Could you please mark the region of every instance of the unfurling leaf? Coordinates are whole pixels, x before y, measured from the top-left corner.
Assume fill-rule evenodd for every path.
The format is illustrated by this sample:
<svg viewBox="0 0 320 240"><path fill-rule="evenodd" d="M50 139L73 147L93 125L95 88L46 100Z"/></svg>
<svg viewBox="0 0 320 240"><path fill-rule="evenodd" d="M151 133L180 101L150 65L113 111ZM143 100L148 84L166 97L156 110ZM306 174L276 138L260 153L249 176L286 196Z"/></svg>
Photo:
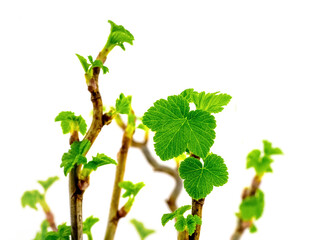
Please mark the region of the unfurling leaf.
<svg viewBox="0 0 320 240"><path fill-rule="evenodd" d="M119 97L116 101L116 112L122 114L129 114L131 110L131 106L132 96L129 96L125 97L125 96L122 92Z"/></svg>
<svg viewBox="0 0 320 240"><path fill-rule="evenodd" d="M90 65L84 57L78 54L75 55L78 57L78 58L85 72L86 73L87 73L90 66Z"/></svg>
<svg viewBox="0 0 320 240"><path fill-rule="evenodd" d="M213 93L209 93L201 92L193 95L194 102L196 106L197 109L206 111L210 113L218 113L222 111L226 105L230 102L231 98L231 96L227 94L220 94L219 92Z"/></svg>
<svg viewBox="0 0 320 240"><path fill-rule="evenodd" d="M111 164L117 165L117 162L111 158L107 156L104 154L100 154L98 153L96 157L93 157L91 161L84 165L84 168L91 170L97 170L97 168L104 165Z"/></svg>
<svg viewBox="0 0 320 240"><path fill-rule="evenodd" d="M141 239L142 240L143 240L149 236L151 234L156 232L154 230L145 228L144 224L141 222L135 219L131 219L131 221L130 221L134 226L138 233Z"/></svg>
<svg viewBox="0 0 320 240"><path fill-rule="evenodd" d="M69 111L61 111L55 119L56 123L57 121L61 121L61 125L63 133L64 134L71 133L74 131L81 131L79 132L83 135L85 134L87 129L87 125L85 121L82 117L81 115L77 116L75 116L73 112Z"/></svg>
<svg viewBox="0 0 320 240"><path fill-rule="evenodd" d="M123 181L119 183L119 187L124 189L126 190L124 194L122 196L123 198L130 197L130 196L135 197L138 193L145 185L143 182L140 182L136 184L134 184L130 181Z"/></svg>
<svg viewBox="0 0 320 240"><path fill-rule="evenodd" d="M265 155L272 155L279 154L283 154L282 150L279 148L274 148L272 147L272 143L266 140L263 140L264 150Z"/></svg>
<svg viewBox="0 0 320 240"><path fill-rule="evenodd" d="M225 164L223 159L219 156L211 153L204 160L204 166L198 159L191 157L187 158L181 162L179 169L180 178L184 179L184 187L189 195L194 199L199 199L204 198L213 190L213 186L219 187L225 184L228 180L228 175L227 168Z"/></svg>
<svg viewBox="0 0 320 240"><path fill-rule="evenodd" d="M133 44L134 36L127 30L121 25L118 25L111 21L111 20L107 21L110 23L111 27L110 33L108 39L108 40L104 48L110 52L115 46L118 46L125 50L124 44L125 42L130 44L132 45Z"/></svg>
<svg viewBox="0 0 320 240"><path fill-rule="evenodd" d="M56 232L52 231L47 233L45 240L69 240L71 235L71 227L66 225L66 223L63 224L58 226L58 231Z"/></svg>
<svg viewBox="0 0 320 240"><path fill-rule="evenodd" d="M155 132L154 140L155 144L155 150L158 156L163 160L168 160L174 157L176 157L185 152L187 148L196 155L205 158L214 142L215 134L214 129L216 125L214 117L207 112L202 110L190 111L189 103L183 96L169 96L167 100L161 99L155 102L153 106L145 113L142 120L143 124Z"/></svg>
<svg viewBox="0 0 320 240"><path fill-rule="evenodd" d="M271 165L273 161L273 160L270 155L279 154L283 154L280 148L273 148L271 142L264 140L263 139L264 150L264 154L265 155L261 156L261 151L257 149L253 150L248 154L247 159L247 168L253 167L255 170L258 176L262 176L265 174L263 173L271 172L273 171Z"/></svg>
<svg viewBox="0 0 320 240"><path fill-rule="evenodd" d="M245 221L249 221L253 219L259 219L262 215L264 207L264 196L263 192L259 189L255 192L257 193L253 196L250 196L244 199L240 205L239 209L240 209L239 217L243 220Z"/></svg>
<svg viewBox="0 0 320 240"><path fill-rule="evenodd" d="M89 140L85 139L84 140L80 142L76 141L72 143L70 150L66 153L63 154L62 158L62 162L60 165L61 169L63 166L65 176L69 173L76 164L86 164L87 160L85 156L83 156L88 150L89 149L91 144Z"/></svg>
<svg viewBox="0 0 320 240"><path fill-rule="evenodd" d="M60 178L56 176L52 177L49 177L47 180L43 181L39 180L38 183L44 188L45 192L46 192L51 185Z"/></svg>
<svg viewBox="0 0 320 240"><path fill-rule="evenodd" d="M36 210L38 210L36 206L37 203L39 203L44 200L44 195L42 194L37 190L31 190L33 191L28 191L24 192L24 193L21 199L21 203L23 207L29 206L30 207Z"/></svg>
<svg viewBox="0 0 320 240"><path fill-rule="evenodd" d="M88 235L88 240L92 240L93 239L92 236L91 229L93 225L99 221L99 218L95 218L92 216L88 217L83 223L83 233Z"/></svg>
<svg viewBox="0 0 320 240"><path fill-rule="evenodd" d="M202 221L200 217L196 215L192 215L190 213L187 217L186 222L186 227L188 232L190 236L193 234L196 229L196 225L201 225L202 223Z"/></svg>
<svg viewBox="0 0 320 240"><path fill-rule="evenodd" d="M161 217L161 222L164 227L166 223L171 220L179 216L181 216L187 211L191 209L191 205L185 205L183 206L182 206L174 211L174 212L166 214L163 214L162 219Z"/></svg>

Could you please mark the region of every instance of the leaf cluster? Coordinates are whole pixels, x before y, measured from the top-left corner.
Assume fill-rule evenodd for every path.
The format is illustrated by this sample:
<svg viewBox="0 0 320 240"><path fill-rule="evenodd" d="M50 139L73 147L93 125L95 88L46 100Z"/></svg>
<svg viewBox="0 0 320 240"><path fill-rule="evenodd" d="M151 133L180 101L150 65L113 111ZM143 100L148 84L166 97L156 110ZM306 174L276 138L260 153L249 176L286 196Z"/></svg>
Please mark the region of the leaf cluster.
<svg viewBox="0 0 320 240"><path fill-rule="evenodd" d="M146 228L143 223L135 219L131 219L130 221L133 225L137 231L141 239L142 240L146 239L149 235L155 233L155 230L149 229Z"/></svg>
<svg viewBox="0 0 320 240"><path fill-rule="evenodd" d="M81 115L77 116L72 112L70 111L63 111L58 114L59 115L55 118L55 122L61 121L61 126L63 133L64 134L71 133L75 131L81 131L79 132L84 136L87 130L87 125L85 121L82 117Z"/></svg>
<svg viewBox="0 0 320 240"><path fill-rule="evenodd" d="M102 61L98 59L93 61L93 57L90 55L88 56L89 64L86 58L78 54L76 54L85 72L86 75L89 79L92 75L92 69L96 67L98 67L102 69L104 75L105 74L110 71L109 70L106 66L104 66Z"/></svg>
<svg viewBox="0 0 320 240"><path fill-rule="evenodd" d="M272 143L266 140L263 140L264 150L264 156L259 149L255 149L250 152L247 156L247 163L246 165L247 169L251 167L255 169L257 175L259 176L263 176L265 172L266 173L269 172L273 172L272 167L271 169L271 164L274 160L271 157L271 155L283 154L283 153L280 148L276 147L276 148L272 147Z"/></svg>
<svg viewBox="0 0 320 240"><path fill-rule="evenodd" d="M76 141L72 143L68 152L63 154L62 158L62 162L60 165L61 168L64 168L64 172L65 176L70 172L75 165L78 165L83 164L83 167L82 176L86 177L87 176L93 171L94 171L99 167L108 164L113 164L117 165L117 162L111 158L103 154L98 153L96 157L93 157L91 161L87 162L87 158L84 156L87 152L89 149L91 145L90 141L86 139L82 140L84 141Z"/></svg>
<svg viewBox="0 0 320 240"><path fill-rule="evenodd" d="M156 154L163 160L168 160L183 154L188 149L194 154L204 159L207 155L214 142L216 122L214 116L210 113L217 113L222 111L224 106L230 101L231 97L226 94L210 93L206 94L205 92L198 93L192 89L188 89L177 95L170 96L166 99L161 99L155 102L144 115L142 120L143 124L155 132L154 141ZM195 103L196 106L196 110L190 110L190 103Z"/></svg>
<svg viewBox="0 0 320 240"><path fill-rule="evenodd" d="M196 225L201 225L202 223L200 216L189 214L186 218L183 216L185 212L191 209L191 205L186 205L179 208L173 212L172 213L164 214L162 217L161 221L163 226L165 226L167 222L175 218L176 218L176 222L174 226L178 232L187 231L190 236L193 234L196 228Z"/></svg>

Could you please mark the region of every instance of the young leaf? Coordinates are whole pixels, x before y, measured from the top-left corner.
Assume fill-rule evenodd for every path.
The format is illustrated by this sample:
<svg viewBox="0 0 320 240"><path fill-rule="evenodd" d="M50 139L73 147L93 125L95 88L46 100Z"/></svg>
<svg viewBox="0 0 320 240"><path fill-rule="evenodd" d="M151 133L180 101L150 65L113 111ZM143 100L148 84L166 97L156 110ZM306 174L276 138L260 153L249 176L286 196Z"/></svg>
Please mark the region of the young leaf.
<svg viewBox="0 0 320 240"><path fill-rule="evenodd" d="M83 233L88 235L88 240L92 240L93 239L92 236L91 229L93 225L99 221L99 218L95 218L92 216L88 217L83 223Z"/></svg>
<svg viewBox="0 0 320 240"><path fill-rule="evenodd" d="M61 125L63 133L64 134L71 133L74 131L81 131L79 132L83 135L86 133L87 125L85 121L82 117L81 115L77 116L75 116L73 112L67 111L61 111L55 119L56 123L57 121L61 121Z"/></svg>
<svg viewBox="0 0 320 240"><path fill-rule="evenodd" d="M130 221L134 226L138 233L141 239L142 240L143 240L149 236L151 234L155 232L154 230L145 228L145 227L142 222L138 221L135 219L131 219L131 221Z"/></svg>
<svg viewBox="0 0 320 240"><path fill-rule="evenodd" d="M97 168L104 165L111 164L117 165L117 162L104 154L100 154L98 153L96 157L93 157L91 161L84 165L84 168L91 170L97 170Z"/></svg>
<svg viewBox="0 0 320 240"><path fill-rule="evenodd" d="M283 154L282 150L279 148L274 148L272 147L272 143L266 140L263 140L264 150L265 155L270 156L268 155Z"/></svg>
<svg viewBox="0 0 320 240"><path fill-rule="evenodd" d="M48 231L47 231L49 226L49 222L46 220L44 220L41 224L41 231L39 232L37 232L36 237L32 240L44 240L46 239L46 235Z"/></svg>
<svg viewBox="0 0 320 240"><path fill-rule="evenodd" d="M245 221L249 221L253 219L259 219L262 215L264 207L264 196L263 192L259 189L258 189L255 195L245 198L240 205L239 209L240 209L239 217L243 220Z"/></svg>
<svg viewBox="0 0 320 240"><path fill-rule="evenodd" d="M211 153L204 159L204 167L199 160L192 157L187 158L181 162L179 169L180 178L184 179L184 187L189 195L194 199L200 199L205 197L213 190L213 186L219 187L225 184L228 180L228 175L227 168L225 164L223 159L219 156Z"/></svg>
<svg viewBox="0 0 320 240"><path fill-rule="evenodd" d="M85 72L86 73L87 73L90 66L90 65L84 57L78 54L75 55L78 57L78 58Z"/></svg>
<svg viewBox="0 0 320 240"><path fill-rule="evenodd" d="M63 224L58 226L58 231L56 232L52 231L47 233L45 240L69 240L71 235L71 227L66 225L66 223Z"/></svg>
<svg viewBox="0 0 320 240"><path fill-rule="evenodd" d="M87 158L82 155L87 152L90 147L91 144L89 140L85 139L84 140L80 142L76 141L72 143L70 150L66 153L63 154L62 158L62 162L60 165L61 169L63 166L65 176L69 173L76 164L83 164L87 163Z"/></svg>
<svg viewBox="0 0 320 240"><path fill-rule="evenodd" d="M132 96L127 96L126 98L122 92L119 97L116 101L116 112L120 113L121 114L129 114L129 113L131 110L131 106Z"/></svg>
<svg viewBox="0 0 320 240"><path fill-rule="evenodd" d="M169 96L167 100L161 99L155 102L153 106L144 114L142 123L156 133L154 137L155 146L155 150L158 156L163 160L168 160L174 157L176 157L185 152L187 148L196 155L205 158L213 144L213 140L215 137L214 129L216 125L214 117L207 112L201 110L191 111L187 100L181 96Z"/></svg>
<svg viewBox="0 0 320 240"><path fill-rule="evenodd" d="M261 151L257 149L255 149L251 151L247 156L247 162L246 167L247 169L251 167L255 167L259 161L261 153Z"/></svg>
<svg viewBox="0 0 320 240"><path fill-rule="evenodd" d="M189 214L187 217L186 222L186 227L188 232L190 236L193 234L196 229L196 225L201 225L202 223L202 221L200 217L196 215Z"/></svg>
<svg viewBox="0 0 320 240"><path fill-rule="evenodd" d="M177 215L177 220L174 226L175 226L176 230L180 232L184 231L187 225L187 222L186 217L185 219L183 215L179 215L178 217Z"/></svg>
<svg viewBox="0 0 320 240"><path fill-rule="evenodd" d="M46 192L51 185L60 178L56 176L52 177L50 177L45 181L43 181L39 180L38 183L43 187L45 192Z"/></svg>
<svg viewBox="0 0 320 240"><path fill-rule="evenodd" d="M163 214L162 219L161 217L161 222L163 226L165 226L167 222L179 216L183 216L183 214L187 211L191 209L191 205L186 205L182 206L174 211L174 212L166 214Z"/></svg>
<svg viewBox="0 0 320 240"><path fill-rule="evenodd" d="M225 106L230 102L231 98L231 96L227 94L219 94L219 92L213 93L209 93L201 92L198 94L193 94L193 99L197 109L206 111L210 113L218 113L222 111L224 109L223 106Z"/></svg>
<svg viewBox="0 0 320 240"><path fill-rule="evenodd" d="M253 167L258 175L261 176L265 173L268 172L272 172L271 163L274 161L268 156L266 156L260 157L261 153L259 149L258 151L257 149L250 152L247 157L247 168Z"/></svg>
<svg viewBox="0 0 320 240"><path fill-rule="evenodd" d="M250 226L250 230L249 228L250 233L256 233L257 231L257 227L253 224Z"/></svg>
<svg viewBox="0 0 320 240"><path fill-rule="evenodd" d="M141 189L141 188L145 186L146 185L142 182L140 182L136 184L134 184L130 181L123 181L119 183L119 187L124 189L126 190L124 194L121 196L124 198L132 196L135 197Z"/></svg>
<svg viewBox="0 0 320 240"><path fill-rule="evenodd" d="M131 44L129 45L133 45L133 42L134 38L132 34L121 25L117 25L113 22L109 20L108 22L110 23L111 27L110 36L109 34L108 40L104 48L110 52L115 46L118 46L125 50L124 44L123 43L125 42Z"/></svg>
<svg viewBox="0 0 320 240"><path fill-rule="evenodd" d="M189 103L193 103L194 101L194 95L196 95L199 93L193 90L195 89L189 88L191 89L187 89L180 93L180 96L184 97Z"/></svg>
<svg viewBox="0 0 320 240"><path fill-rule="evenodd" d="M44 196L37 190L31 190L33 191L28 191L24 192L24 193L21 199L21 203L23 207L26 207L27 205L32 208L36 210L38 210L36 206L36 204L43 200L44 198Z"/></svg>

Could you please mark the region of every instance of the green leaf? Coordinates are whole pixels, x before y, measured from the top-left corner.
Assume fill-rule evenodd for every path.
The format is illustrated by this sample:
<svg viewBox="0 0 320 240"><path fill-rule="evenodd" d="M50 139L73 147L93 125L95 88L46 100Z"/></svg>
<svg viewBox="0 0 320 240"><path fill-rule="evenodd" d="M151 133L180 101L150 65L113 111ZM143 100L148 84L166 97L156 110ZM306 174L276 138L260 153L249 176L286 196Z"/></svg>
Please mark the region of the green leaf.
<svg viewBox="0 0 320 240"><path fill-rule="evenodd" d="M86 73L87 73L90 66L90 65L84 57L78 54L75 55L78 57L78 58L85 72Z"/></svg>
<svg viewBox="0 0 320 240"><path fill-rule="evenodd" d="M177 220L174 226L175 226L176 230L180 232L184 231L187 225L187 221L185 217L184 219L184 216L180 215L178 217L177 215Z"/></svg>
<svg viewBox="0 0 320 240"><path fill-rule="evenodd" d="M261 153L261 151L257 149L255 149L251 151L247 156L247 163L246 167L247 169L251 167L255 167L259 161Z"/></svg>
<svg viewBox="0 0 320 240"><path fill-rule="evenodd" d="M161 217L161 222L163 226L165 226L167 222L179 216L181 216L187 211L191 209L191 205L185 205L183 206L182 206L174 211L174 212L166 214L163 214L162 219Z"/></svg>
<svg viewBox="0 0 320 240"><path fill-rule="evenodd" d="M93 157L91 161L84 165L84 168L91 170L97 170L97 168L104 165L111 164L117 165L117 162L111 158L107 156L104 154L100 154L98 153L96 157Z"/></svg>
<svg viewBox="0 0 320 240"><path fill-rule="evenodd" d="M190 237L193 234L196 229L196 224L201 225L202 223L200 216L189 214L186 219L183 215L180 215L176 217L177 219L175 225L174 225L177 231L181 232L185 230L189 233Z"/></svg>
<svg viewBox="0 0 320 240"><path fill-rule="evenodd" d="M87 125L85 121L82 117L81 115L77 116L75 116L73 112L67 111L61 111L55 119L56 123L57 121L61 121L61 125L63 133L64 134L71 133L74 131L81 131L79 132L83 135L85 134L87 129Z"/></svg>
<svg viewBox="0 0 320 240"><path fill-rule="evenodd" d="M95 63L93 62L93 58L90 54L88 57L88 58L91 64Z"/></svg>
<svg viewBox="0 0 320 240"><path fill-rule="evenodd" d="M155 102L153 106L144 114L142 123L156 133L154 137L155 146L155 150L158 156L163 160L167 160L176 157L185 152L187 148L196 155L205 158L214 142L215 134L214 129L216 125L214 117L207 112L201 110L191 111L187 100L181 96L169 96L167 100L161 99Z"/></svg>
<svg viewBox="0 0 320 240"><path fill-rule="evenodd" d="M263 192L259 189L258 189L255 195L245 198L241 203L239 208L240 210L239 216L242 220L247 221L249 221L253 219L259 219L262 215L264 207L264 196Z"/></svg>
<svg viewBox="0 0 320 240"><path fill-rule="evenodd" d="M257 231L257 227L253 224L250 226L250 230L249 228L250 233L256 233Z"/></svg>
<svg viewBox="0 0 320 240"><path fill-rule="evenodd" d="M82 155L85 154L89 149L91 144L89 140L85 139L84 140L80 142L76 141L72 143L70 150L66 153L63 154L62 158L62 162L60 165L61 169L63 166L65 176L69 173L76 164L83 164L87 163L87 159Z"/></svg>
<svg viewBox="0 0 320 240"><path fill-rule="evenodd" d="M154 230L145 228L144 224L141 222L135 219L131 219L131 221L130 221L134 226L138 233L141 239L142 240L143 240L149 236L151 234L156 232Z"/></svg>
<svg viewBox="0 0 320 240"><path fill-rule="evenodd" d="M58 230L57 232L53 232L53 231L47 233L45 240L69 240L71 235L71 227L66 225L66 223L63 224L58 226Z"/></svg>
<svg viewBox="0 0 320 240"><path fill-rule="evenodd" d="M115 46L118 46L125 50L124 44L125 42L130 44L133 45L134 36L127 30L121 25L118 25L113 22L109 20L108 22L110 23L111 27L110 33L108 39L108 40L104 48L110 52Z"/></svg>
<svg viewBox="0 0 320 240"><path fill-rule="evenodd" d="M196 215L189 214L187 217L186 222L186 227L188 232L190 236L193 234L196 229L196 225L201 225L202 223L202 221L200 217Z"/></svg>
<svg viewBox="0 0 320 240"><path fill-rule="evenodd" d="M48 231L47 231L49 226L49 222L46 220L44 220L41 224L41 231L37 233L35 238L32 240L45 240L46 235Z"/></svg>
<svg viewBox="0 0 320 240"><path fill-rule="evenodd" d="M265 155L272 155L279 154L283 154L282 150L279 148L274 148L272 147L272 143L266 140L263 140L264 150Z"/></svg>
<svg viewBox="0 0 320 240"><path fill-rule="evenodd" d="M90 148L91 144L89 140L85 139L82 141L80 141L79 152L78 154L83 155L81 154L86 154Z"/></svg>
<svg viewBox="0 0 320 240"><path fill-rule="evenodd" d="M193 90L195 89L191 88L189 89L187 89L180 93L180 96L184 97L189 103L193 103L194 101L194 95L196 95L199 93Z"/></svg>
<svg viewBox="0 0 320 240"><path fill-rule="evenodd" d="M261 176L266 172L272 172L271 163L274 161L268 156L264 156L262 157L260 156L261 154L260 150L255 149L248 154L247 159L247 168L253 167L258 175Z"/></svg>
<svg viewBox="0 0 320 240"><path fill-rule="evenodd" d="M126 98L122 92L119 97L116 101L116 112L120 113L121 114L129 114L131 110L131 106L132 96L127 96Z"/></svg>
<svg viewBox="0 0 320 240"><path fill-rule="evenodd" d="M83 233L86 234L87 234L89 240L93 239L92 238L92 235L91 230L92 226L99 221L99 218L95 218L92 216L88 217L83 223Z"/></svg>
<svg viewBox="0 0 320 240"><path fill-rule="evenodd" d="M39 180L38 183L44 188L45 192L46 192L51 185L56 181L59 180L59 177L55 176L53 177L49 177L47 180L43 181Z"/></svg>
<svg viewBox="0 0 320 240"><path fill-rule="evenodd" d="M36 204L43 200L44 198L44 196L37 190L31 190L33 191L28 191L24 192L24 193L21 199L21 203L23 207L29 206L30 207L36 210L38 210L36 206Z"/></svg>
<svg viewBox="0 0 320 240"><path fill-rule="evenodd" d="M211 153L204 160L204 165L197 159L190 157L181 162L179 169L180 178L184 179L184 187L189 195L194 199L199 199L204 198L213 190L213 186L219 187L225 184L228 180L228 175L227 168L225 164L223 159L219 156Z"/></svg>
<svg viewBox="0 0 320 240"><path fill-rule="evenodd" d="M109 73L109 71L108 67L107 67L103 65L102 68L103 74L106 74L108 71Z"/></svg>
<svg viewBox="0 0 320 240"><path fill-rule="evenodd" d="M221 112L224 108L223 107L227 105L230 101L232 97L230 95L226 94L219 94L219 92L213 93L209 93L201 92L198 94L193 94L193 100L195 104L197 109L206 111L210 113L217 113Z"/></svg>
<svg viewBox="0 0 320 240"><path fill-rule="evenodd" d="M142 124L140 124L136 127L142 130L147 131L150 129L148 127L141 123Z"/></svg>
<svg viewBox="0 0 320 240"><path fill-rule="evenodd" d="M141 189L141 188L145 186L146 185L142 182L140 182L136 184L134 184L130 181L123 181L119 183L119 187L124 189L126 190L125 193L121 196L124 198L128 197L133 196L135 197Z"/></svg>

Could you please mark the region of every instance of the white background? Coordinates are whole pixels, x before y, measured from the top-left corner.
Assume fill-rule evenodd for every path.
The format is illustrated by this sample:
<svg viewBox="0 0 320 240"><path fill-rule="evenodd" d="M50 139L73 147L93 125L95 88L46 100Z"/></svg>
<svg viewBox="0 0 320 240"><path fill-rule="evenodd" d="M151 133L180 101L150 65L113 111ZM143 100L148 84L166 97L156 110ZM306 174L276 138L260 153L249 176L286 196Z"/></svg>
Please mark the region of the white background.
<svg viewBox="0 0 320 240"><path fill-rule="evenodd" d="M69 221L67 180L59 167L62 154L68 150L68 136L62 134L59 124L54 122L55 116L61 111L71 111L83 116L90 125L91 103L83 75L83 70L75 54L96 56L106 42L110 28L107 19L123 25L135 36L134 46L126 45L126 52L118 48L113 50L106 63L111 72L100 77L100 89L105 105L113 105L120 92L133 96L133 107L137 115L142 115L157 99L180 93L184 89L191 87L198 91L214 92L219 91L232 95L232 100L223 112L216 115L217 125L216 131L217 135L212 151L224 158L229 170L229 181L225 186L214 189L205 202L201 239L229 239L236 225L235 213L238 208L242 189L250 184L254 171L245 169L246 154L254 148L262 148L262 140L267 139L282 149L285 155L276 157L273 165L274 173L265 175L261 187L265 193L265 211L262 218L257 221L258 232L252 235L245 233L242 239L315 239L319 237L320 196L319 191L319 136L320 132L319 95L320 33L320 6L319 1L300 0L238 1L81 1L54 1L1 1L0 8L1 124L1 183L0 218L1 240L33 239L45 215L29 208L23 209L19 200L24 191L41 188L36 181L45 179L50 176L58 175L60 179L48 192L47 201L55 215L57 224ZM120 221L116 239L140 239L128 220L135 218L144 222L146 226L156 230L148 239L176 239L173 223L163 228L160 222L161 215L169 211L164 201L172 190L173 182L168 176L153 172L138 149L130 149L125 179L135 182L144 181L146 185L139 195L128 217ZM93 228L94 239L103 239L113 182L114 166L105 166L92 174L90 187L84 195L84 218L93 215L101 219ZM121 142L121 131L114 123L104 128L89 153L88 158L100 151L115 159ZM179 205L190 204L190 198L184 192L179 199Z"/></svg>

